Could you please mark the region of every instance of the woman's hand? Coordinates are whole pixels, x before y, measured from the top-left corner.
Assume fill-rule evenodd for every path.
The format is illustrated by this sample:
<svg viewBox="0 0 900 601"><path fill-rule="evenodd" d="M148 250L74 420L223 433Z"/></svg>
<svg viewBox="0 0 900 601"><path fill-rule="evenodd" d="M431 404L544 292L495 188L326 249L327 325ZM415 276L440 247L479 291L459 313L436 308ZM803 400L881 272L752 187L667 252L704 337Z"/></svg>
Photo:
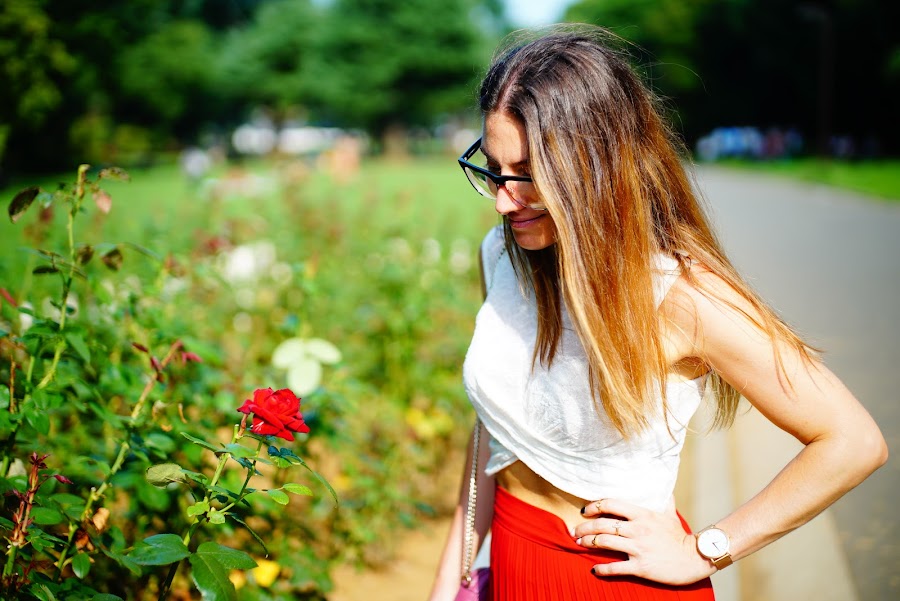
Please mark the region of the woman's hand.
<svg viewBox="0 0 900 601"><path fill-rule="evenodd" d="M598 577L630 575L670 585L691 584L706 577L715 572L715 567L696 551L695 536L685 532L676 513L658 513L623 501L612 499L602 499L584 506L581 513L587 518L594 518L580 524L574 529L573 536L578 544L586 548L601 548L628 554L628 560L594 565L592 572Z"/></svg>

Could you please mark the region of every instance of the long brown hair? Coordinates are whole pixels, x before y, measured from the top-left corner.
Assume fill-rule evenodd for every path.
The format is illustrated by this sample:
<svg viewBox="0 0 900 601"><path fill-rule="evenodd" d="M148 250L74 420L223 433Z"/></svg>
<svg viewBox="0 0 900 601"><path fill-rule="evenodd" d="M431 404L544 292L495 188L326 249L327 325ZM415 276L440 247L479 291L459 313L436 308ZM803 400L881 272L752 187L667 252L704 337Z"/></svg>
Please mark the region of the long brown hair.
<svg viewBox="0 0 900 601"><path fill-rule="evenodd" d="M606 30L587 26L554 28L525 43L518 42L498 54L479 88L482 114L505 112L525 127L534 182L556 225L558 243L539 252L518 248L505 220L506 246L518 275L533 288L537 302L538 334L532 362L551 365L562 333L561 308L564 301L588 356L593 396L624 437L646 428L661 389L665 412L665 382L668 370L652 283L655 256L661 253L677 259L688 281L700 287L689 268L694 260L716 274L748 301L760 318L747 316L774 339L788 342L808 358L811 349L750 289L727 259L698 201L678 151L683 148L661 116L659 102L635 74L618 39ZM711 385L717 394L716 425L728 425L735 415L740 393L715 374L711 374Z"/></svg>

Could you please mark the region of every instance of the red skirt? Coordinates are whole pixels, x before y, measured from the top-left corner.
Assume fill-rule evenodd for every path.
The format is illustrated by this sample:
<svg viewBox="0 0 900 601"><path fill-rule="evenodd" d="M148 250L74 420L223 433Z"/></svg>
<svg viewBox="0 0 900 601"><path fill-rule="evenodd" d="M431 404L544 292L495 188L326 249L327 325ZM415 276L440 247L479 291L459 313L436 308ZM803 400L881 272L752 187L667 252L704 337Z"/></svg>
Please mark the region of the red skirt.
<svg viewBox="0 0 900 601"><path fill-rule="evenodd" d="M652 601L667 600L714 601L714 596L711 583L708 578L687 586L670 586L635 577L615 577L597 578L590 571L595 564L624 560L626 556L620 553L606 550L588 549L577 545L569 535L566 525L559 517L516 498L498 486L496 490L490 554L492 601L546 601L550 600L583 601L611 600L616 601ZM691 531L682 517L682 524L686 533Z"/></svg>

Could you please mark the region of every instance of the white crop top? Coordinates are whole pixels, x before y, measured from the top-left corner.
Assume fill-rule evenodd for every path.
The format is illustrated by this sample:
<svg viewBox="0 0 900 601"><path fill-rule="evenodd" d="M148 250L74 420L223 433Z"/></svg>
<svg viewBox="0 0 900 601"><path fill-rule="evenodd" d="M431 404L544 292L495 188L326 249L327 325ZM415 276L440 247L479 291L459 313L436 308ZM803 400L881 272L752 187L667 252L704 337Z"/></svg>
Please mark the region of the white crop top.
<svg viewBox="0 0 900 601"><path fill-rule="evenodd" d="M562 313L563 332L550 370L539 363L532 369L532 355L537 333L536 303L532 291L522 291L504 247L501 226L491 229L481 244L488 294L477 316L474 333L463 367L464 386L473 406L491 436L487 475L493 475L519 459L550 484L581 499L619 498L658 512L670 508L688 421L699 406L706 377L690 380L667 380L668 427L661 410L651 418L649 427L626 442L605 415L598 413L591 396L586 355L565 308ZM654 273L654 293L658 306L680 273L676 259L659 255Z"/></svg>

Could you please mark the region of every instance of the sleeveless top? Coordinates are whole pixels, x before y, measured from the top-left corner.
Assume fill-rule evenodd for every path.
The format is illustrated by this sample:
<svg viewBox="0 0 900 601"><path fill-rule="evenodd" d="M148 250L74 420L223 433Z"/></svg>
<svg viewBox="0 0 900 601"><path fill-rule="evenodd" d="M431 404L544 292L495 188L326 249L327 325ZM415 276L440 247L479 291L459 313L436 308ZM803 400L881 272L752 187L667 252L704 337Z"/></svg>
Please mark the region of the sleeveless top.
<svg viewBox="0 0 900 601"><path fill-rule="evenodd" d="M671 378L666 382L668 418L662 416L662 394L657 394L659 404L646 429L625 441L591 396L586 354L565 308L561 312L563 330L552 366L548 369L538 361L532 370L532 357L537 331L536 303L533 292L520 285L504 247L502 230L499 225L491 230L482 242L482 261L488 293L476 319L474 334L463 365L464 387L477 413L490 435L490 457L485 471L491 476L519 459L548 483L581 499L618 498L661 513L673 506L673 492L688 423L701 402L706 376L691 380ZM674 258L659 255L652 275L657 307L681 272Z"/></svg>

